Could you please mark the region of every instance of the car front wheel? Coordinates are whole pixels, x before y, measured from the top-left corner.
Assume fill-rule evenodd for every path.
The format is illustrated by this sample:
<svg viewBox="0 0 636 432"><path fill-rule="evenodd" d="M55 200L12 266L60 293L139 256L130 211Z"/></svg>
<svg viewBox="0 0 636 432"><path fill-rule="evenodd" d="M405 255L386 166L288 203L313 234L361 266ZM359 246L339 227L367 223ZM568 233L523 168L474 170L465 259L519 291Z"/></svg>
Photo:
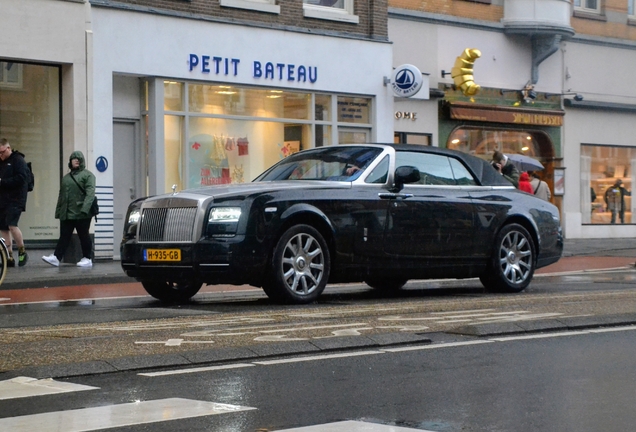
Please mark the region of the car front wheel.
<svg viewBox="0 0 636 432"><path fill-rule="evenodd" d="M502 228L496 238L494 249L486 272L479 277L485 288L491 291L506 292L520 292L530 284L535 270L535 250L533 241L528 231L522 226L518 224L510 224Z"/></svg>
<svg viewBox="0 0 636 432"><path fill-rule="evenodd" d="M326 287L330 272L330 256L327 244L320 232L310 225L300 224L290 228L280 237L273 254L269 277L263 288L266 294L274 300L285 303L306 304L316 300Z"/></svg>
<svg viewBox="0 0 636 432"><path fill-rule="evenodd" d="M142 280L142 285L149 295L164 302L183 302L188 300L196 294L200 289L203 283L199 282L173 282L153 280Z"/></svg>

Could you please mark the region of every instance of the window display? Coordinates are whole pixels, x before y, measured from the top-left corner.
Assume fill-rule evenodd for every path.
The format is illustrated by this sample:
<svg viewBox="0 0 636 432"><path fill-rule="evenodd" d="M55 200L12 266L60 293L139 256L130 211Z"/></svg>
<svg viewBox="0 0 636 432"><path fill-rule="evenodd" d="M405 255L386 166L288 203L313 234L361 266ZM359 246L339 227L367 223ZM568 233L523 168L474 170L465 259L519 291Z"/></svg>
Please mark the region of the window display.
<svg viewBox="0 0 636 432"><path fill-rule="evenodd" d="M177 190L223 184L249 182L279 160L304 149L346 142L368 142L372 132L369 122L372 117L372 98L306 93L275 89L251 88L235 86L164 81L164 134L165 192L171 191L173 185L177 185Z"/></svg>
<svg viewBox="0 0 636 432"><path fill-rule="evenodd" d="M627 147L585 144L581 146L581 179L580 183L582 220L584 224L632 224L633 207L631 195L632 185L634 181L634 171L636 167L636 147Z"/></svg>
<svg viewBox="0 0 636 432"><path fill-rule="evenodd" d="M26 160L32 162L32 168L37 180L34 191L29 192L26 210L21 217L19 225L24 237L28 242L55 241L59 235L59 224L54 221L52 210L55 209L61 175L66 169L66 165L60 166L61 129L60 68L56 66L49 66L3 61L0 65L0 138L7 138L13 149L25 154Z"/></svg>

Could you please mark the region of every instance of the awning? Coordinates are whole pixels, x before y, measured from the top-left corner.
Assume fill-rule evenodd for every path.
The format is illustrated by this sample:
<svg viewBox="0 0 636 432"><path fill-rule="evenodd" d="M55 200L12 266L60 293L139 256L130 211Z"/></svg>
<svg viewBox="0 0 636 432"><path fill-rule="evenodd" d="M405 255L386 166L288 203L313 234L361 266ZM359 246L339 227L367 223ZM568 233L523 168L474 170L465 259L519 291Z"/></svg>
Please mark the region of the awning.
<svg viewBox="0 0 636 432"><path fill-rule="evenodd" d="M565 112L561 110L545 110L521 108L483 105L478 105L458 102L450 103L450 116L452 119L473 121L505 123L521 125L533 125L559 127L563 125L563 117Z"/></svg>

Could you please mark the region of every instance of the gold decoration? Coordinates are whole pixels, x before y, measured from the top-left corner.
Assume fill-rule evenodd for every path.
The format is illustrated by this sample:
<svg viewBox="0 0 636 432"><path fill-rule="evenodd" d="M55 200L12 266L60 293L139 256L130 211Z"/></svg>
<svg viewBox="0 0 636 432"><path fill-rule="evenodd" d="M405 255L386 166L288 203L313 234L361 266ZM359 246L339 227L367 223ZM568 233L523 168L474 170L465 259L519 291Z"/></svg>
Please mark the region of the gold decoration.
<svg viewBox="0 0 636 432"><path fill-rule="evenodd" d="M460 89L465 96L472 96L477 94L481 87L474 82L473 69L474 61L481 56L481 52L477 49L471 49L467 48L456 60L454 66L451 70L451 75L457 88Z"/></svg>

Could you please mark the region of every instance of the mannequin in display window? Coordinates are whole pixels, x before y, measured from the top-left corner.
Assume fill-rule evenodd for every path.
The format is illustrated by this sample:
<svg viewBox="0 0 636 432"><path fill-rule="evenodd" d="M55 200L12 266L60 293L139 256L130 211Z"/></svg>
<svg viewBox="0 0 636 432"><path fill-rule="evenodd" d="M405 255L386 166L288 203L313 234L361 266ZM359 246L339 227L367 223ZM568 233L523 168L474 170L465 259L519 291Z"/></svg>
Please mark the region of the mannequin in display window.
<svg viewBox="0 0 636 432"><path fill-rule="evenodd" d="M614 184L607 189L605 193L604 198L608 210L611 214L611 222L612 224L616 223L616 216L618 212L621 223L624 224L625 202L624 196L631 196L631 192L626 190L622 185L622 179L617 179Z"/></svg>

